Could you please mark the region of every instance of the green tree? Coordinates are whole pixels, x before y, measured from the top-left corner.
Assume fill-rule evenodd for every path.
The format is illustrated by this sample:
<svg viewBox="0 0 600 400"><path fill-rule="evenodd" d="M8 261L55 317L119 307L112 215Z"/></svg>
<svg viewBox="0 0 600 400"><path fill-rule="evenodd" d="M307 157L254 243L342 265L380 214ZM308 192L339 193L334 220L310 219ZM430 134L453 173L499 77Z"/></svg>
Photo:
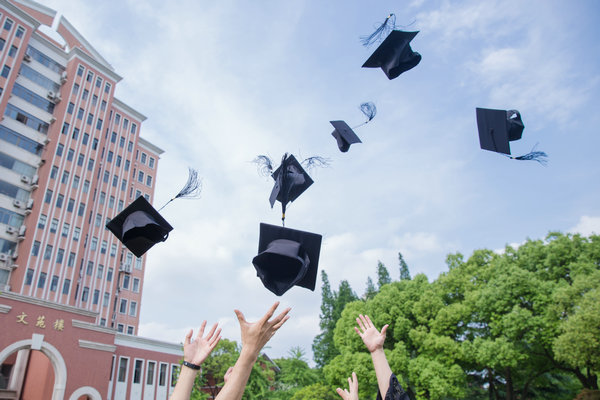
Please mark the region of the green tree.
<svg viewBox="0 0 600 400"><path fill-rule="evenodd" d="M398 253L400 272L400 280L410 280L411 278L408 265L407 264L404 259L402 254L400 252Z"/></svg>
<svg viewBox="0 0 600 400"><path fill-rule="evenodd" d="M390 275L387 269L384 264L380 261L378 261L377 271L378 279L378 287L380 291L383 285L384 287L384 285L392 282Z"/></svg>
<svg viewBox="0 0 600 400"><path fill-rule="evenodd" d="M303 349L299 347L292 347L288 353L288 358L281 358L274 360L275 364L279 367L279 371L276 375L275 380L275 392L271 394L270 398L274 400L279 399L285 400L289 399L300 389L304 387L318 382L318 372L310 368L305 359L305 353Z"/></svg>
<svg viewBox="0 0 600 400"><path fill-rule="evenodd" d="M290 400L339 400L339 396L335 391L335 390L321 383L317 383L305 387L297 391Z"/></svg>
<svg viewBox="0 0 600 400"><path fill-rule="evenodd" d="M370 276L367 279L365 292L363 296L363 299L368 300L372 299L377 293L377 290Z"/></svg>

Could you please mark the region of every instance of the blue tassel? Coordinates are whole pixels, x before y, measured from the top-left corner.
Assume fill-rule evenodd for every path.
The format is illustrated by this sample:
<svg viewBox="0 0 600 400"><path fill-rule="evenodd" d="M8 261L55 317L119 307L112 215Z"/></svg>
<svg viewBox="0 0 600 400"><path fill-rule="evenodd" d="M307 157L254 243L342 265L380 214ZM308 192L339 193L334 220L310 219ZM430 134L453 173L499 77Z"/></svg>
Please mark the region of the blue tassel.
<svg viewBox="0 0 600 400"><path fill-rule="evenodd" d="M383 23L378 27L376 29L373 33L368 36L364 36L360 38L363 46L368 47L374 43L381 41L385 37L393 30L395 29L395 25L396 19L395 14L390 13Z"/></svg>
<svg viewBox="0 0 600 400"><path fill-rule="evenodd" d="M542 165L545 166L547 165L547 157L548 157L546 153L542 151L536 151L535 149L537 145L537 143L528 154L516 157L510 157L511 159L522 160L527 160L536 161Z"/></svg>
<svg viewBox="0 0 600 400"><path fill-rule="evenodd" d="M363 114L367 117L367 121L364 123L367 123L371 121L375 116L377 112L377 108L373 102L365 102L360 105L360 109Z"/></svg>

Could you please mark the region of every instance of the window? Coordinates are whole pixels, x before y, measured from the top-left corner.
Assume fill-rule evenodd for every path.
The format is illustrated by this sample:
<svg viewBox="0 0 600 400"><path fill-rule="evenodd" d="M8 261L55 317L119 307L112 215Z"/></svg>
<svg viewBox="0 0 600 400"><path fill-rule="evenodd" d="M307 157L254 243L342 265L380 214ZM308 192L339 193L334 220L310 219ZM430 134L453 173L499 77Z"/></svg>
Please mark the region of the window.
<svg viewBox="0 0 600 400"><path fill-rule="evenodd" d="M125 142L125 138L122 136L121 135L119 145L122 149L124 146Z"/></svg>
<svg viewBox="0 0 600 400"><path fill-rule="evenodd" d="M98 119L97 121L96 128L97 130L101 130L102 128L103 121L102 119Z"/></svg>
<svg viewBox="0 0 600 400"><path fill-rule="evenodd" d="M82 120L84 115L85 110L83 108L79 108L77 116L77 119Z"/></svg>
<svg viewBox="0 0 600 400"><path fill-rule="evenodd" d="M81 299L83 302L87 302L89 294L89 289L88 287L84 287L83 292L82 290L82 295Z"/></svg>
<svg viewBox="0 0 600 400"><path fill-rule="evenodd" d="M129 122L130 121L126 118L124 118L123 126L124 130L127 130Z"/></svg>
<svg viewBox="0 0 600 400"><path fill-rule="evenodd" d="M94 266L92 261L88 261L87 267L86 270L86 275L91 276L93 275L93 268Z"/></svg>
<svg viewBox="0 0 600 400"><path fill-rule="evenodd" d="M55 233L57 231L58 225L58 219L54 218L55 219L52 219L50 226L50 232Z"/></svg>
<svg viewBox="0 0 600 400"><path fill-rule="evenodd" d="M55 179L57 175L58 171L58 167L57 166L53 166L51 170L50 177L51 179Z"/></svg>
<svg viewBox="0 0 600 400"><path fill-rule="evenodd" d="M112 244L111 246L110 255L112 257L116 256L117 249L117 245L116 244Z"/></svg>
<svg viewBox="0 0 600 400"><path fill-rule="evenodd" d="M149 164L148 164L150 168L154 168L155 159L152 157L150 157L149 160Z"/></svg>
<svg viewBox="0 0 600 400"><path fill-rule="evenodd" d="M72 252L70 252L67 264L68 267L73 267L76 255Z"/></svg>
<svg viewBox="0 0 600 400"><path fill-rule="evenodd" d="M172 365L171 368L171 386L172 388L175 387L177 379L177 375L178 367L177 365Z"/></svg>
<svg viewBox="0 0 600 400"><path fill-rule="evenodd" d="M106 82L104 90L105 93L109 93L111 88L111 86L108 82L107 84Z"/></svg>
<svg viewBox="0 0 600 400"><path fill-rule="evenodd" d="M67 237L70 229L70 224L68 223L64 223L63 226L62 231L62 235L63 237Z"/></svg>
<svg viewBox="0 0 600 400"><path fill-rule="evenodd" d="M101 111L105 111L106 110L107 102L103 100L101 102Z"/></svg>
<svg viewBox="0 0 600 400"><path fill-rule="evenodd" d="M128 326L127 329L127 334L129 335L133 335L134 333L134 327L132 326Z"/></svg>
<svg viewBox="0 0 600 400"><path fill-rule="evenodd" d="M94 138L92 144L92 149L95 150L96 150L99 142L98 139Z"/></svg>
<svg viewBox="0 0 600 400"><path fill-rule="evenodd" d="M47 274L43 272L39 275L37 288L42 289L44 288L46 280Z"/></svg>
<svg viewBox="0 0 600 400"><path fill-rule="evenodd" d="M10 73L11 68L9 66L5 65L4 66L0 75L5 78L9 78L8 77Z"/></svg>
<svg viewBox="0 0 600 400"><path fill-rule="evenodd" d="M74 83L72 91L72 94L77 95L80 87L80 85L76 83Z"/></svg>
<svg viewBox="0 0 600 400"><path fill-rule="evenodd" d="M12 45L9 51L9 52L8 56L10 57L14 57L18 49L18 48L13 45Z"/></svg>
<svg viewBox="0 0 600 400"><path fill-rule="evenodd" d="M102 79L99 77L97 77L96 82L96 87L100 88L101 87Z"/></svg>
<svg viewBox="0 0 600 400"><path fill-rule="evenodd" d="M136 262L135 267L137 270L141 270L142 268L142 257L138 258L136 258Z"/></svg>
<svg viewBox="0 0 600 400"><path fill-rule="evenodd" d="M118 177L119 176L115 175L113 177L112 185L113 187L117 187L118 183Z"/></svg>
<svg viewBox="0 0 600 400"><path fill-rule="evenodd" d="M86 100L87 99L89 95L89 91L86 89L84 89L82 96L82 100Z"/></svg>
<svg viewBox="0 0 600 400"><path fill-rule="evenodd" d="M104 293L103 302L103 307L108 307L110 299L110 296L108 292L106 292Z"/></svg>
<svg viewBox="0 0 600 400"><path fill-rule="evenodd" d="M117 135L117 133L113 131L111 135L111 143L116 143Z"/></svg>
<svg viewBox="0 0 600 400"><path fill-rule="evenodd" d="M97 105L98 97L97 95L93 95L92 100L92 105L95 106Z"/></svg>
<svg viewBox="0 0 600 400"><path fill-rule="evenodd" d="M148 175L147 174L146 181L146 185L150 187L152 186L152 176Z"/></svg>
<svg viewBox="0 0 600 400"><path fill-rule="evenodd" d="M69 279L65 279L63 285L63 287L62 294L67 295L69 294L70 286L70 281Z"/></svg>
<svg viewBox="0 0 600 400"><path fill-rule="evenodd" d="M74 189L78 189L80 180L80 177L76 175L73 178L72 184L72 188ZM82 156L81 154L80 156Z"/></svg>
<svg viewBox="0 0 600 400"><path fill-rule="evenodd" d="M90 249L91 251L95 251L97 249L98 239L97 237L93 237L91 240L90 245Z"/></svg>
<svg viewBox="0 0 600 400"><path fill-rule="evenodd" d="M63 262L64 254L64 249L60 249L60 247L57 252L56 263L61 264Z"/></svg>
<svg viewBox="0 0 600 400"><path fill-rule="evenodd" d="M42 214L41 214L39 218L37 227L40 229L44 229L46 225L47 220L47 216Z"/></svg>
<svg viewBox="0 0 600 400"><path fill-rule="evenodd" d="M138 171L138 182L144 183L142 182L144 182L144 175L143 171Z"/></svg>
<svg viewBox="0 0 600 400"><path fill-rule="evenodd" d="M103 275L103 272L104 266L100 264L98 266L97 273L96 275L97 279L102 279Z"/></svg>
<svg viewBox="0 0 600 400"><path fill-rule="evenodd" d="M86 77L86 81L89 82L91 82L93 80L93 76L94 74L90 71L88 71L88 73Z"/></svg>
<svg viewBox="0 0 600 400"><path fill-rule="evenodd" d="M63 125L61 132L62 134L66 134L68 131L70 126L69 124L65 122Z"/></svg>
<svg viewBox="0 0 600 400"><path fill-rule="evenodd" d="M104 254L106 253L107 249L107 241L103 240L101 244L101 253Z"/></svg>
<svg viewBox="0 0 600 400"><path fill-rule="evenodd" d="M67 155L67 159L68 161L72 161L74 157L74 151L73 149L69 149Z"/></svg>
<svg viewBox="0 0 600 400"><path fill-rule="evenodd" d="M25 285L31 285L34 273L34 270L29 268L27 270L25 282Z"/></svg>
<svg viewBox="0 0 600 400"><path fill-rule="evenodd" d="M71 212L73 211L74 205L75 200L71 198L68 201L67 208L67 212Z"/></svg>
<svg viewBox="0 0 600 400"><path fill-rule="evenodd" d="M132 123L130 133L134 134L136 133L136 129L137 127L135 123Z"/></svg>
<svg viewBox="0 0 600 400"><path fill-rule="evenodd" d="M78 139L78 135L80 130L78 128L74 128L73 131L72 135L72 139L76 140Z"/></svg>
<svg viewBox="0 0 600 400"><path fill-rule="evenodd" d="M82 201L79 205L78 212L78 216L83 216L85 211L85 205Z"/></svg>
<svg viewBox="0 0 600 400"><path fill-rule="evenodd" d="M148 385L153 385L154 378L155 366L156 363L152 361L149 361L148 363L148 367L146 383Z"/></svg>
<svg viewBox="0 0 600 400"><path fill-rule="evenodd" d="M105 192L101 192L99 198L99 204L102 205L105 203L106 195L106 193Z"/></svg>
<svg viewBox="0 0 600 400"><path fill-rule="evenodd" d="M125 191L126 189L127 184L127 180L125 179L123 179L121 185L121 191ZM127 166L127 162L126 160L126 164Z"/></svg>
<svg viewBox="0 0 600 400"><path fill-rule="evenodd" d="M74 241L78 241L80 237L81 229L79 227L75 227L73 233L73 239Z"/></svg>
<svg viewBox="0 0 600 400"><path fill-rule="evenodd" d="M69 177L69 173L68 171L64 171L62 176L61 183L66 184L68 181Z"/></svg>
<svg viewBox="0 0 600 400"><path fill-rule="evenodd" d="M130 276L125 274L124 276L123 274L123 289L128 290L129 288L130 280Z"/></svg>
<svg viewBox="0 0 600 400"><path fill-rule="evenodd" d="M104 171L103 182L107 183L109 179L109 171Z"/></svg>
<svg viewBox="0 0 600 400"><path fill-rule="evenodd" d="M92 124L94 115L90 113L89 112L87 119L87 125L91 125Z"/></svg>
<svg viewBox="0 0 600 400"><path fill-rule="evenodd" d="M109 207L110 209L114 208L115 198L114 196L110 196L109 199Z"/></svg>
<svg viewBox="0 0 600 400"><path fill-rule="evenodd" d="M127 299L121 299L119 309L119 313L124 314L126 314L127 310Z"/></svg>
<svg viewBox="0 0 600 400"><path fill-rule="evenodd" d="M136 197L136 199L142 195L141 191L140 190L136 190L135 199Z"/></svg>
<svg viewBox="0 0 600 400"><path fill-rule="evenodd" d="M50 291L54 292L57 290L59 278L57 275L54 275L52 278L50 287Z"/></svg>
<svg viewBox="0 0 600 400"><path fill-rule="evenodd" d="M132 152L133 148L133 143L134 142L130 141L128 143L128 152Z"/></svg>
<svg viewBox="0 0 600 400"><path fill-rule="evenodd" d="M21 38L23 36L24 32L24 28L21 26L20 25L17 29L15 37L16 36L17 38Z"/></svg>
<svg viewBox="0 0 600 400"><path fill-rule="evenodd" d="M92 304L97 305L99 301L99 291L97 288L95 291L94 289Z"/></svg>
<svg viewBox="0 0 600 400"><path fill-rule="evenodd" d="M8 31L12 28L13 22L12 20L7 18L4 25L4 29Z"/></svg>
<svg viewBox="0 0 600 400"><path fill-rule="evenodd" d="M106 326L106 320L105 318L101 318L100 322L100 326Z"/></svg>
<svg viewBox="0 0 600 400"><path fill-rule="evenodd" d="M129 310L129 315L135 317L137 312L137 303L131 300Z"/></svg>
<svg viewBox="0 0 600 400"><path fill-rule="evenodd" d="M87 179L86 181L85 179L83 187L83 191L84 193L88 193L89 191L90 183Z"/></svg>
<svg viewBox="0 0 600 400"><path fill-rule="evenodd" d="M56 152L57 157L58 156L62 156L64 149L64 145L60 144L58 144Z"/></svg>
<svg viewBox="0 0 600 400"><path fill-rule="evenodd" d="M139 291L139 285L140 281L139 278L133 278L132 289L133 292L138 293Z"/></svg>
<svg viewBox="0 0 600 400"><path fill-rule="evenodd" d="M141 377L143 372L142 367L143 369L143 360L135 360L133 383L138 384L141 382Z"/></svg>
<svg viewBox="0 0 600 400"><path fill-rule="evenodd" d="M70 114L72 114L74 110L74 105L75 107L74 103L70 102L68 105L67 109L67 113Z"/></svg>
<svg viewBox="0 0 600 400"><path fill-rule="evenodd" d="M84 67L81 65L79 65L77 71L77 76L82 76L84 71Z"/></svg>
<svg viewBox="0 0 600 400"><path fill-rule="evenodd" d="M94 164L94 160L92 159L91 158L88 162L88 171L93 171Z"/></svg>
<svg viewBox="0 0 600 400"><path fill-rule="evenodd" d="M96 227L100 227L102 222L102 215L98 213L96 216L95 221L95 225Z"/></svg>
<svg viewBox="0 0 600 400"><path fill-rule="evenodd" d="M126 381L128 365L128 359L126 358L121 357L119 361L119 365L117 381L120 382L124 382Z"/></svg>
<svg viewBox="0 0 600 400"><path fill-rule="evenodd" d="M44 259L46 260L50 260L52 255L53 247L52 245L46 245L45 251L44 254Z"/></svg>
<svg viewBox="0 0 600 400"><path fill-rule="evenodd" d="M130 162L131 161L127 160L125 162L125 171L129 171L130 166Z"/></svg>
<svg viewBox="0 0 600 400"><path fill-rule="evenodd" d="M56 207L59 208L61 208L64 200L64 195L60 194L57 197L56 203Z"/></svg>
<svg viewBox="0 0 600 400"><path fill-rule="evenodd" d="M123 333L124 329L124 325L120 323L117 326L117 330L119 333Z"/></svg>
<svg viewBox="0 0 600 400"><path fill-rule="evenodd" d="M107 274L107 278L105 279L109 282L112 281L113 272L113 268L108 268Z"/></svg>
<svg viewBox="0 0 600 400"><path fill-rule="evenodd" d="M160 363L159 372L159 386L165 386L166 384L167 364L163 363Z"/></svg>
<svg viewBox="0 0 600 400"><path fill-rule="evenodd" d="M89 140L89 135L88 133L84 133L82 143L83 145L87 145Z"/></svg>
<svg viewBox="0 0 600 400"><path fill-rule="evenodd" d="M142 152L141 155L141 163L145 165L146 163L147 156L146 153Z"/></svg>
<svg viewBox="0 0 600 400"><path fill-rule="evenodd" d="M0 38L0 51L3 50L6 42L4 39Z"/></svg>
<svg viewBox="0 0 600 400"><path fill-rule="evenodd" d="M124 206L123 200L119 200L118 203L117 211L120 212L123 208L123 204Z"/></svg>

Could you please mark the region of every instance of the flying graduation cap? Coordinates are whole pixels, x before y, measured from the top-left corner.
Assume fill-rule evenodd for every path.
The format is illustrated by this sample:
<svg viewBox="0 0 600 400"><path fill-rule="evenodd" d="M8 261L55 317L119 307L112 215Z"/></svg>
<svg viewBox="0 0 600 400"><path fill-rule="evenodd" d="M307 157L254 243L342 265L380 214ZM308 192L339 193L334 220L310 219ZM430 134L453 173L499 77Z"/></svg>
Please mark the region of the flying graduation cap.
<svg viewBox="0 0 600 400"><path fill-rule="evenodd" d="M167 239L169 233L173 228L158 212L172 201L179 198L197 198L201 190L201 183L195 170L189 168L189 173L188 180L180 192L157 211L143 196L139 197L115 217L108 222L106 226L136 257L140 257L148 251L154 245Z"/></svg>
<svg viewBox="0 0 600 400"><path fill-rule="evenodd" d="M536 161L543 165L547 163L547 154L542 151L535 151L535 145L531 152L521 156L512 156L509 142L521 139L524 126L520 113L516 110L501 110L480 108L476 108L476 116L479 134L480 146L482 149L504 154L510 159L523 160L531 160Z"/></svg>
<svg viewBox="0 0 600 400"><path fill-rule="evenodd" d="M318 234L307 232L261 223L259 240L258 253L252 261L258 276L266 288L278 296L280 296L294 286L300 286L314 291L316 281L322 236Z"/></svg>
<svg viewBox="0 0 600 400"><path fill-rule="evenodd" d="M390 81L404 72L414 68L421 60L421 55L411 49L410 44L411 40L420 32L416 31L412 32L407 32L395 29L395 14L390 14L386 19L371 35L361 38L363 45L367 47L376 42L381 40L384 35L389 32L387 36L383 41L362 66L364 68L381 68Z"/></svg>
<svg viewBox="0 0 600 400"><path fill-rule="evenodd" d="M265 155L260 155L253 160L259 167L259 171L264 175L270 175L275 182L269 198L270 206L274 206L275 201L279 201L282 206L282 223L285 224L285 215L287 204L298 198L314 182L304 168L310 169L316 166L327 166L329 161L321 157L315 156L305 159L301 164L293 155L285 153L278 168L273 171L273 164L270 158Z"/></svg>
<svg viewBox="0 0 600 400"><path fill-rule="evenodd" d="M375 104L371 102L367 102L360 105L360 109L367 118L365 122L352 128L351 129L345 121L330 121L334 128L332 135L336 140L339 148L341 152L347 152L351 144L358 143L363 143L353 130L368 123L374 118L377 112Z"/></svg>

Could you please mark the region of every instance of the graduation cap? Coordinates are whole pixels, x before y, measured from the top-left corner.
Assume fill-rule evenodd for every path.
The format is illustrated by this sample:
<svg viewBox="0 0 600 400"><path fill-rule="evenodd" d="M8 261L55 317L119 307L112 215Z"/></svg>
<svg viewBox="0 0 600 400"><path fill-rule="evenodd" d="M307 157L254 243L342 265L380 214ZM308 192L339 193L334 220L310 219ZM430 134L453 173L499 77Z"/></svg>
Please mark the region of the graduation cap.
<svg viewBox="0 0 600 400"><path fill-rule="evenodd" d="M353 130L370 122L375 116L377 112L375 104L371 102L361 103L360 109L367 118L367 121L351 129L345 121L330 121L334 128L332 135L336 140L339 148L341 152L347 152L349 149L351 144L358 143L363 143Z"/></svg>
<svg viewBox="0 0 600 400"><path fill-rule="evenodd" d="M298 198L307 188L311 186L314 182L302 166L303 163L308 170L316 165L323 166L328 165L328 160L317 156L306 159L301 164L293 155L285 153L278 168L273 171L273 165L271 160L268 156L262 155L255 158L254 161L259 166L260 170L263 175L270 174L275 182L269 198L270 206L274 206L275 201L279 201L282 206L282 222L285 223L285 215L287 204Z"/></svg>
<svg viewBox="0 0 600 400"><path fill-rule="evenodd" d="M542 151L535 151L535 145L531 152L521 156L511 156L510 141L515 141L521 139L524 126L520 113L516 110L500 110L494 109L476 108L476 116L479 134L480 146L483 149L503 154L512 159L523 160L531 160L536 161L543 165L547 162L547 154Z"/></svg>
<svg viewBox="0 0 600 400"><path fill-rule="evenodd" d="M140 257L150 249L155 244L166 240L169 233L173 228L159 213L164 207L172 201L179 198L197 198L201 190L201 184L196 170L189 168L189 173L187 182L177 195L171 199L162 207L158 211L142 196L140 196L120 213L105 225L136 257Z"/></svg>
<svg viewBox="0 0 600 400"><path fill-rule="evenodd" d="M252 262L264 286L279 297L294 286L300 286L314 291L316 282L322 236L318 234L267 224L261 222L258 251L258 255L253 258Z"/></svg>
<svg viewBox="0 0 600 400"><path fill-rule="evenodd" d="M421 60L421 55L411 49L410 44L411 40L419 33L418 31L410 32L395 30L395 14L390 14L374 33L362 40L364 46L368 46L377 41L386 33L390 32L383 41L362 66L364 68L381 68L390 81L404 72L414 68Z"/></svg>
<svg viewBox="0 0 600 400"><path fill-rule="evenodd" d="M150 204L143 196L140 196L113 219L108 222L106 226L136 257L140 257L154 245L167 239L169 233L173 228Z"/></svg>

